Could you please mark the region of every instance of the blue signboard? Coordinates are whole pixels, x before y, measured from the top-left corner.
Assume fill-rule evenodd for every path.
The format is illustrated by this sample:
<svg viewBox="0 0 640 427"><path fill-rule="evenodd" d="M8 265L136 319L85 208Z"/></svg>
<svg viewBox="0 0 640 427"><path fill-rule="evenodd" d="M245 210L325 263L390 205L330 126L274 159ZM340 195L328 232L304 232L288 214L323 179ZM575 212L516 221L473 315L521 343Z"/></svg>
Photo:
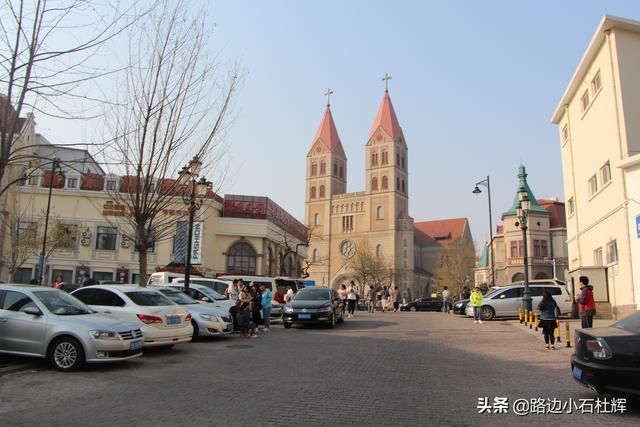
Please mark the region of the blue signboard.
<svg viewBox="0 0 640 427"><path fill-rule="evenodd" d="M640 238L640 215L636 216L636 224L637 238Z"/></svg>

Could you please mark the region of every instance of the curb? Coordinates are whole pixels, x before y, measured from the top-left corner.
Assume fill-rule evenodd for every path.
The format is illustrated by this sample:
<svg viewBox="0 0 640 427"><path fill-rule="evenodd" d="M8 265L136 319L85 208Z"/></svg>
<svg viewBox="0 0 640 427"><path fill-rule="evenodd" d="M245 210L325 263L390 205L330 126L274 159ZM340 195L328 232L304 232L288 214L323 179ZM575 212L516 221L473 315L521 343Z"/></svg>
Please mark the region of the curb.
<svg viewBox="0 0 640 427"><path fill-rule="evenodd" d="M521 323L517 319L508 321L509 325L513 326L514 328L522 331L537 338L541 343L544 343L544 337L541 330L536 331L535 327L531 329L523 324L519 324ZM556 340L556 346L555 351L562 351L569 354L573 354L574 350L574 341L572 337L571 343L571 347L566 347L566 339L564 336L564 331L562 331L562 342L558 343ZM560 321L564 323L563 319Z"/></svg>

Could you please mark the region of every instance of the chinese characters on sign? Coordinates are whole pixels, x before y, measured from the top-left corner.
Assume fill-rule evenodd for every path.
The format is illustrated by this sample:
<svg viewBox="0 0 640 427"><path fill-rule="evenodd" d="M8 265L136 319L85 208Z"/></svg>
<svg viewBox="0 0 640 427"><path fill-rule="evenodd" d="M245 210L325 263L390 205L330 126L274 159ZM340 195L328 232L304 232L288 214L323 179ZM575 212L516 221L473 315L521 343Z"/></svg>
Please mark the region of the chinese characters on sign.
<svg viewBox="0 0 640 427"><path fill-rule="evenodd" d="M477 408L478 414L508 414L511 408L511 413L520 416L524 416L538 414L570 414L574 413L585 414L622 414L627 411L626 398L612 398L600 397L593 399L575 399L562 400L555 398L533 398L529 399L519 398L514 400L510 406L508 397L494 397L492 402L488 397L478 397Z"/></svg>

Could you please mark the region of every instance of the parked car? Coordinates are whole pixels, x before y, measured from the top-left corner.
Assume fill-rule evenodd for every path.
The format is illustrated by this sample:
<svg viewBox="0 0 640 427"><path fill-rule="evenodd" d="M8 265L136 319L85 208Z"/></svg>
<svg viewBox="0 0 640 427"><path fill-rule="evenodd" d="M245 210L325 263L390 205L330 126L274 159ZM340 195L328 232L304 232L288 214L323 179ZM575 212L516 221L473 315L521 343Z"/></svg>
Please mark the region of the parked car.
<svg viewBox="0 0 640 427"><path fill-rule="evenodd" d="M215 291L219 294L224 298L226 288L231 284L231 281L217 279L197 277L190 277L190 287L195 284L205 286ZM184 284L184 278L176 278L170 283L175 284Z"/></svg>
<svg viewBox="0 0 640 427"><path fill-rule="evenodd" d="M441 297L434 298L428 297L426 298L421 298L408 303L400 305L400 310L403 311L442 311L443 307L443 301Z"/></svg>
<svg viewBox="0 0 640 427"><path fill-rule="evenodd" d="M302 324L326 324L329 328L333 328L337 322L344 322L344 306L342 301L334 290L326 288L312 288L310 287L301 289L295 294L291 301L284 306L283 323L284 327L288 329L295 323Z"/></svg>
<svg viewBox="0 0 640 427"><path fill-rule="evenodd" d="M234 331L232 317L227 310L217 308L208 304L202 304L180 291L169 287L156 287L157 290L175 303L184 307L191 315L191 321L193 328L193 338L224 335L230 334Z"/></svg>
<svg viewBox="0 0 640 427"><path fill-rule="evenodd" d="M498 317L517 317L519 309L522 305L522 299L524 288L524 283L519 283L501 287L493 290L484 296L481 310L482 320L488 320ZM532 306L535 310L542 298L543 291L548 289L561 310L561 314L570 314L572 310L572 302L566 286L557 284L553 281L549 280L547 281L533 281L529 282L529 286L532 298ZM467 316L473 317L473 307L467 304L466 311Z"/></svg>
<svg viewBox="0 0 640 427"><path fill-rule="evenodd" d="M235 304L234 302L229 300L215 291L204 285L190 284L188 291L180 284L173 283L171 284L158 285L158 286L169 287L185 293L190 297L202 303L206 303L207 305L211 305L228 313L229 311Z"/></svg>
<svg viewBox="0 0 640 427"><path fill-rule="evenodd" d="M470 300L468 299L464 299L456 301L453 304L453 313L455 314L462 315L466 315L466 308Z"/></svg>
<svg viewBox="0 0 640 427"><path fill-rule="evenodd" d="M174 344L191 341L193 330L191 323L192 316L189 312L169 299L159 292L153 289L119 285L94 285L76 290L72 294L93 309L130 322L135 322L143 332L144 338L144 347L172 347Z"/></svg>
<svg viewBox="0 0 640 427"><path fill-rule="evenodd" d="M60 290L47 287L37 287L26 285L0 285L0 352L11 354L47 358L53 367L62 371L72 371L80 368L86 363L123 361L142 355L143 334L140 328L131 322L124 322L107 315L96 313L79 300Z"/></svg>
<svg viewBox="0 0 640 427"><path fill-rule="evenodd" d="M571 360L571 367L574 378L579 382L601 394L608 394L631 397L636 399L640 398L640 310L608 327L585 329L578 329L575 333L575 351Z"/></svg>

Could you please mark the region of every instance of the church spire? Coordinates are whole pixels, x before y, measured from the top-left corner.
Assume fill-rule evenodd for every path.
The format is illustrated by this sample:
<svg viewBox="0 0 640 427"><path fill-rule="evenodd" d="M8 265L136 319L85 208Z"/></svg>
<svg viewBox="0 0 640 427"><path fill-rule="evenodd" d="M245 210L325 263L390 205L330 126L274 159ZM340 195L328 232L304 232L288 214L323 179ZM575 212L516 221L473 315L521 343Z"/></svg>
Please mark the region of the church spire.
<svg viewBox="0 0 640 427"><path fill-rule="evenodd" d="M369 138L370 140L376 131L381 128L394 140L398 137L402 136L402 131L396 116L388 91L388 82L392 77L385 73L385 77L382 79L385 83L385 90L384 95L370 133Z"/></svg>
<svg viewBox="0 0 640 427"><path fill-rule="evenodd" d="M345 158L345 153L340 140L332 115L330 108L330 95L334 93L329 89L325 95L327 98L327 105L320 125L313 139L312 146L314 146L320 141L326 145L330 152L340 154Z"/></svg>

